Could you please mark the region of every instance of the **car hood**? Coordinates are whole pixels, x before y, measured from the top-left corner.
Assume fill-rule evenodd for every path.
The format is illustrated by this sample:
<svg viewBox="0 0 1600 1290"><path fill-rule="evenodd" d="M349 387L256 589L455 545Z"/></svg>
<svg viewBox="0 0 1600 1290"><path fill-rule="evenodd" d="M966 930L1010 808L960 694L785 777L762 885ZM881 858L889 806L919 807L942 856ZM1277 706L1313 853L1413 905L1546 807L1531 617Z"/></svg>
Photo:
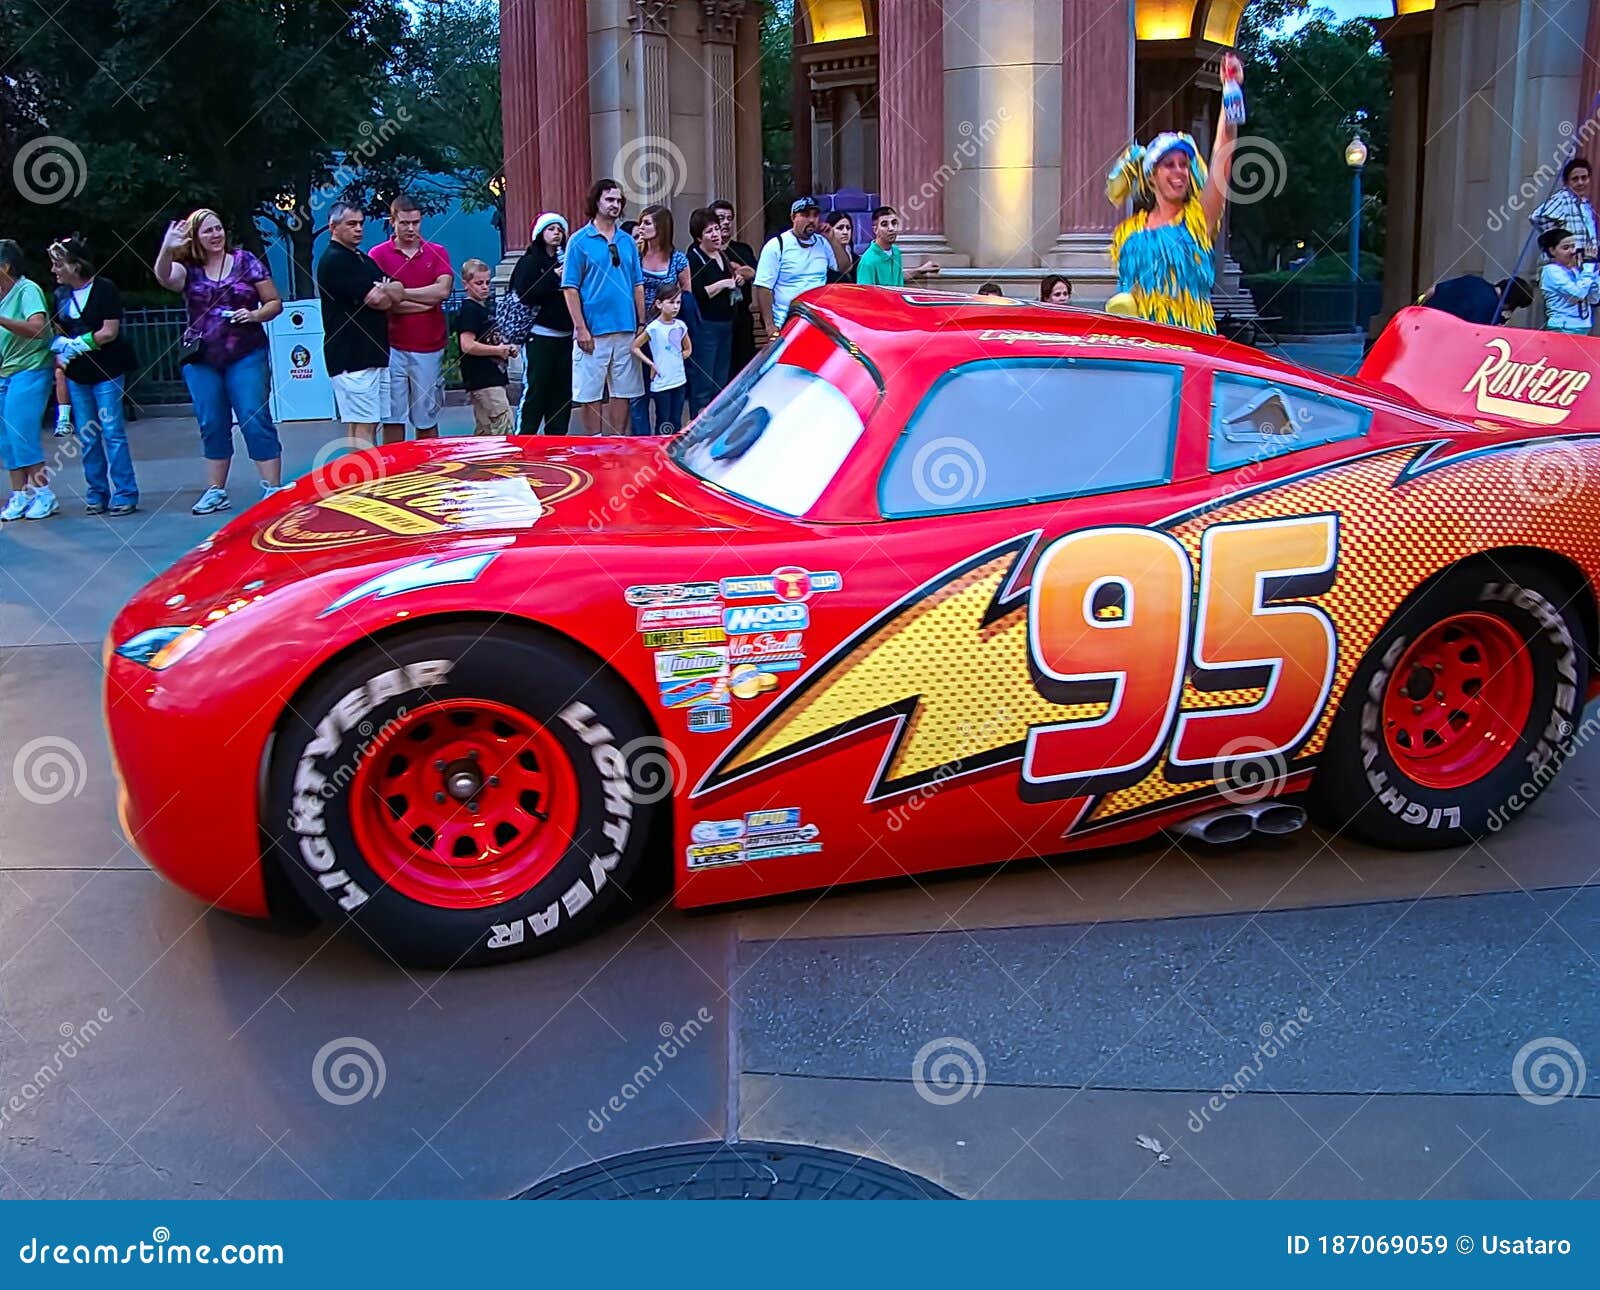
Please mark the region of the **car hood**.
<svg viewBox="0 0 1600 1290"><path fill-rule="evenodd" d="M128 605L127 619L147 623L173 617L173 611L222 613L328 571L434 553L627 541L648 534L652 542L697 538L720 529L791 531L795 522L747 508L681 469L667 458L665 439L584 438L568 440L520 437L450 439L397 445L339 457L239 516L145 587Z"/></svg>

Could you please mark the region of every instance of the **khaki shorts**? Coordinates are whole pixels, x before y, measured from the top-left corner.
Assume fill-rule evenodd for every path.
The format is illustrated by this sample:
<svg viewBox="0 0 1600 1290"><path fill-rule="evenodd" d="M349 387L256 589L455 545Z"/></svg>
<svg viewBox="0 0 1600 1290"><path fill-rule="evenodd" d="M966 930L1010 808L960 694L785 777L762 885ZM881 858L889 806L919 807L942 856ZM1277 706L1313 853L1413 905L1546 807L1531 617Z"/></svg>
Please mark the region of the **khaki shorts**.
<svg viewBox="0 0 1600 1290"><path fill-rule="evenodd" d="M596 403L605 398L608 384L610 397L630 399L642 396L645 391L640 363L633 356L631 351L634 335L631 331L594 335L594 352L586 355L575 341L572 348L573 403L578 404Z"/></svg>
<svg viewBox="0 0 1600 1290"><path fill-rule="evenodd" d="M474 411L474 435L508 435L514 432L513 421L506 386L494 386L468 392L468 397Z"/></svg>
<svg viewBox="0 0 1600 1290"><path fill-rule="evenodd" d="M341 373L333 376L331 381L338 417L347 424L378 424L384 420L388 401L389 372L387 368L373 368Z"/></svg>

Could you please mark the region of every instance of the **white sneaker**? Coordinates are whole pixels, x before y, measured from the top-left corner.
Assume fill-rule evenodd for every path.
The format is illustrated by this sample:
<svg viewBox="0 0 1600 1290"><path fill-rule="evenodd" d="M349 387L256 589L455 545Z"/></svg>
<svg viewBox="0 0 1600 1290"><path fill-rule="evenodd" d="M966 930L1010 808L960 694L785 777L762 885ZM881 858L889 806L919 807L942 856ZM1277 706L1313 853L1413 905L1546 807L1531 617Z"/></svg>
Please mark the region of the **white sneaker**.
<svg viewBox="0 0 1600 1290"><path fill-rule="evenodd" d="M0 512L0 521L14 521L22 519L32 499L28 493L19 490L12 492L4 508Z"/></svg>
<svg viewBox="0 0 1600 1290"><path fill-rule="evenodd" d="M276 486L270 485L264 481L261 481L260 486L263 499L270 497L277 493L284 491L293 486L290 484L281 484Z"/></svg>
<svg viewBox="0 0 1600 1290"><path fill-rule="evenodd" d="M32 520L42 519L55 514L59 508L58 499L49 487L36 489L23 515L23 519Z"/></svg>
<svg viewBox="0 0 1600 1290"><path fill-rule="evenodd" d="M192 513L196 515L203 515L230 508L231 504L226 491L220 487L210 486L203 493L197 502L192 508Z"/></svg>
<svg viewBox="0 0 1600 1290"><path fill-rule="evenodd" d="M74 429L73 423L69 415L58 416L53 432L53 437L63 437L71 435Z"/></svg>

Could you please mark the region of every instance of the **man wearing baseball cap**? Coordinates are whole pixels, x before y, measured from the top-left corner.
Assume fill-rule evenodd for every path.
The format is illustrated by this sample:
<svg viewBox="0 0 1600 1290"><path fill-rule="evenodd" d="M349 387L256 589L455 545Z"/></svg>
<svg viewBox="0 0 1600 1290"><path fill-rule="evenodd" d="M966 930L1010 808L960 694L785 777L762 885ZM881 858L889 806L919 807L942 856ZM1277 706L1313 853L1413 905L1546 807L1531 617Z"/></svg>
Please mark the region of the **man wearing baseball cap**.
<svg viewBox="0 0 1600 1290"><path fill-rule="evenodd" d="M768 241L761 250L754 281L756 301L769 336L784 324L792 301L803 292L825 284L829 270L837 268L830 240L817 234L821 209L814 198L807 196L796 199L791 206L791 228Z"/></svg>

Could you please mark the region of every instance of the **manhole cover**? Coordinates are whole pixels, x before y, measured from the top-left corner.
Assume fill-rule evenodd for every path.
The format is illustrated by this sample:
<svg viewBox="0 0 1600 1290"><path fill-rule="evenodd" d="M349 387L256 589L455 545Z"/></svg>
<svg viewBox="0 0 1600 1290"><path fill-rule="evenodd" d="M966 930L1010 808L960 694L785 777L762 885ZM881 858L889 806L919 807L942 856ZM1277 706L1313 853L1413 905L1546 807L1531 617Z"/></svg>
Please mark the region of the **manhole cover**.
<svg viewBox="0 0 1600 1290"><path fill-rule="evenodd" d="M740 1199L751 1200L830 1199L855 1200L958 1199L953 1194L920 1177L864 1157L812 1147L772 1143L744 1142L735 1144L711 1143L652 1149L609 1158L549 1179L521 1194L517 1199Z"/></svg>

